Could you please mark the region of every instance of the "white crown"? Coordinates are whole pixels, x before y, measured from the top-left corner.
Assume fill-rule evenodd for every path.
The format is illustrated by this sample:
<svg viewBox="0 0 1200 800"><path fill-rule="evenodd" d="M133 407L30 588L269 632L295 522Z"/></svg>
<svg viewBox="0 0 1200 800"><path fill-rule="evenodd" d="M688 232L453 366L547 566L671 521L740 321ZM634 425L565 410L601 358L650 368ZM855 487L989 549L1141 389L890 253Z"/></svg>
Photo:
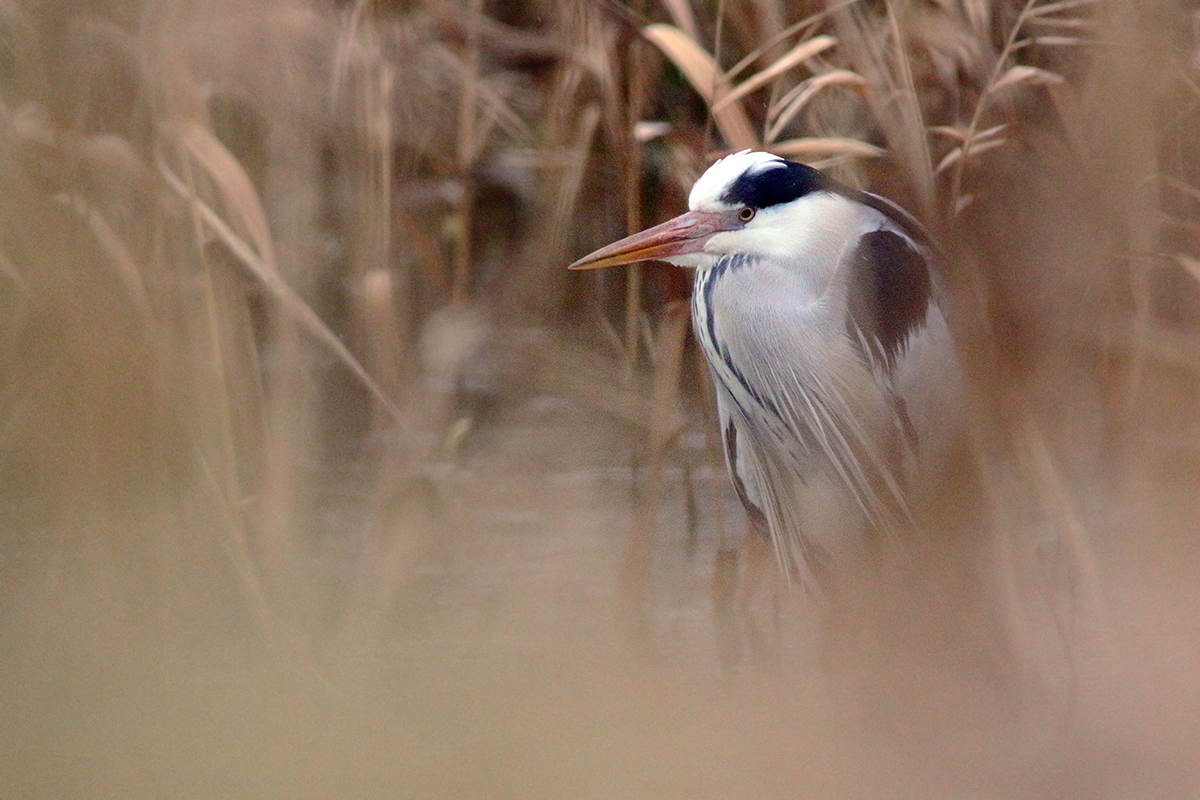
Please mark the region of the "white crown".
<svg viewBox="0 0 1200 800"><path fill-rule="evenodd" d="M756 175L771 169L783 167L786 162L781 157L768 153L748 150L744 150L719 159L695 182L689 197L689 209L694 210L719 210L731 208L729 204L723 202L719 199L737 179L744 175Z"/></svg>

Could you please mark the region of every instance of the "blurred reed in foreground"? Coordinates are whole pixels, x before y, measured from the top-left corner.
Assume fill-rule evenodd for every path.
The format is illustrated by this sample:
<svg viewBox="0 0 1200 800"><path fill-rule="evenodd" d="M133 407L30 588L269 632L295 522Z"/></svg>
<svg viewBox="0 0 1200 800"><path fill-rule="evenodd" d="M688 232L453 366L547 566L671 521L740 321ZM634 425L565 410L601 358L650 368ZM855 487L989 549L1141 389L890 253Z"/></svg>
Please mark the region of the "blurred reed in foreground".
<svg viewBox="0 0 1200 800"><path fill-rule="evenodd" d="M1192 12L1183 3L1117 0L877 2L367 2L109 0L77 6L0 1L0 638L0 708L12 737L0 782L10 796L798 796L1176 796L1198 789L1197 592L1197 282L1200 278L1199 64ZM757 147L814 163L917 210L945 244L953 323L976 390L976 458L986 492L969 564L949 563L954 531L936 530L888 575L867 575L841 620L827 620L756 557L722 472L701 365L686 329L687 278L659 265L585 278L564 271L577 254L679 211L691 182L717 154Z"/></svg>

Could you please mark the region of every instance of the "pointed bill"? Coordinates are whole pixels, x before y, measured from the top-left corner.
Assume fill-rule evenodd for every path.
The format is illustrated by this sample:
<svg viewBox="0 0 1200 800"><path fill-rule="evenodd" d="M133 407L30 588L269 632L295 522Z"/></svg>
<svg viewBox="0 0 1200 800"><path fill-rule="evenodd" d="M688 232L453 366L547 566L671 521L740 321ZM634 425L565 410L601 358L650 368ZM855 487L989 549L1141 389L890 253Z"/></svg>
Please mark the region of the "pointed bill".
<svg viewBox="0 0 1200 800"><path fill-rule="evenodd" d="M718 232L740 229L744 224L738 220L736 211L689 211L673 219L599 249L571 264L568 268L574 270L593 269L627 264L649 260L666 260L670 257L703 251L705 245L712 236Z"/></svg>

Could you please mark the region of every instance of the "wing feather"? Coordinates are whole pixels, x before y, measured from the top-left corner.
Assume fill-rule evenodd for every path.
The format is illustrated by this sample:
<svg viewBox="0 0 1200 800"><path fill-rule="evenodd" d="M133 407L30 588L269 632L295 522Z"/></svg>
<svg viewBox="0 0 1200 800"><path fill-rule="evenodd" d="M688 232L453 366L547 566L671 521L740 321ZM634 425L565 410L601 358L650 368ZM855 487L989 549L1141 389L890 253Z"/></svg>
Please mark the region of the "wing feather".
<svg viewBox="0 0 1200 800"><path fill-rule="evenodd" d="M781 560L792 565L801 581L809 585L831 555L848 546L859 546L871 530L894 531L908 517L900 466L895 407L878 378L878 370L847 337L823 335L844 330L844 320L828 311L837 304L797 300L794 292L763 291L763 277L786 281L785 270L769 270L765 277L760 263L721 275L721 281L706 286L705 299L716 319L705 319L706 333L718 339L713 349L721 358L711 366L718 391L727 461L744 504L765 520ZM765 306L748 303L746 297L769 298ZM741 283L750 279L761 285L753 288Z"/></svg>
<svg viewBox="0 0 1200 800"><path fill-rule="evenodd" d="M826 246L829 237L815 241L809 262L795 265L773 256L730 255L698 274L693 300L694 327L708 357L716 387L727 461L739 495L754 519L768 528L780 559L809 587L838 550L861 545L873 531L891 534L910 521L908 498L911 474L925 430L948 424L935 416L953 403L928 401L929 386L958 386L957 362L945 323L933 298L930 268L931 246L911 218L897 222L883 213L848 238L840 251ZM948 364L954 375L933 374Z"/></svg>

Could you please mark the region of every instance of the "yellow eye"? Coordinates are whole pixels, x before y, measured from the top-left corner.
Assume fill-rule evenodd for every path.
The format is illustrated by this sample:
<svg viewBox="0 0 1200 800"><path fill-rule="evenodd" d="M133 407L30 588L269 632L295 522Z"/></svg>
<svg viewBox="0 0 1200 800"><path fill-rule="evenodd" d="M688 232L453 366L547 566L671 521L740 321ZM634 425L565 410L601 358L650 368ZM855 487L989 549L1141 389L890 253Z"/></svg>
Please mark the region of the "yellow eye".
<svg viewBox="0 0 1200 800"><path fill-rule="evenodd" d="M754 218L756 214L756 209L752 207L746 206L741 209L738 213L738 219L744 223L748 222Z"/></svg>

